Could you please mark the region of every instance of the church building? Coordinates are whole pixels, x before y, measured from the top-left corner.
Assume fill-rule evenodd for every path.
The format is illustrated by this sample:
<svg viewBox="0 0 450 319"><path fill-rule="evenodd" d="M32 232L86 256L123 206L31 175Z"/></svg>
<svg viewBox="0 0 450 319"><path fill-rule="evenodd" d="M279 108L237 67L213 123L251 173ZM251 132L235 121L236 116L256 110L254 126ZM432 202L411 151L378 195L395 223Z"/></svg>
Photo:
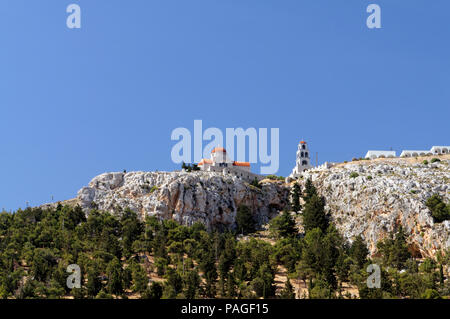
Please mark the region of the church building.
<svg viewBox="0 0 450 319"><path fill-rule="evenodd" d="M250 162L244 162L232 161L227 155L226 149L222 147L217 147L212 150L210 159L203 159L197 164L201 171L220 172L224 174L230 174L246 180L250 180L251 181L255 179L259 180L262 178L260 175L252 173L250 170Z"/></svg>

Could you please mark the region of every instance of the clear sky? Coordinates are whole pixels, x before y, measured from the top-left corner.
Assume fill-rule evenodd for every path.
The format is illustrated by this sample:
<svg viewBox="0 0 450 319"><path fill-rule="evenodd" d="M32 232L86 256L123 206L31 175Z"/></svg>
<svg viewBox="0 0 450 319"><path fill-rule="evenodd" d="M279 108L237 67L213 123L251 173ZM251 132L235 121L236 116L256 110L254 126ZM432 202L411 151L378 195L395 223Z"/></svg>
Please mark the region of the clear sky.
<svg viewBox="0 0 450 319"><path fill-rule="evenodd" d="M280 175L287 176L294 165L296 148L300 139L308 140L312 154L319 153L319 161L343 161L364 155L368 149L428 149L433 145L450 145L450 0L370 0L78 0L1 0L0 5L0 163L1 170L0 207L9 210L47 202L71 198L95 176L106 171L171 170L180 168L171 161L170 152L174 142L170 140L171 131L179 126L193 130L193 119L202 119L204 127L280 128ZM382 7L382 29L371 30L366 27L366 6L375 2ZM82 8L82 29L73 31L66 27L66 7L73 2Z"/></svg>

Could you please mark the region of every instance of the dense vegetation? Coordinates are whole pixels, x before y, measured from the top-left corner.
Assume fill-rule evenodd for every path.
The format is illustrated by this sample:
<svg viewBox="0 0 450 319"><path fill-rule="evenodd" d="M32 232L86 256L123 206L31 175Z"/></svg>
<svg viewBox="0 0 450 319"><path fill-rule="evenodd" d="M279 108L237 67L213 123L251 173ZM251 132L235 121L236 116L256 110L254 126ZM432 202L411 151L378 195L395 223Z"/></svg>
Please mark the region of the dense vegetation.
<svg viewBox="0 0 450 319"><path fill-rule="evenodd" d="M251 236L256 229L250 208L243 206L238 207L236 232L207 232L204 226L198 223L189 227L180 225L171 220L160 221L153 217L147 217L142 222L133 211L126 210L117 215L93 210L86 216L79 207L58 206L54 209L30 208L11 213L0 213L0 298L58 298L72 296L76 298L120 298L137 297L153 299L170 298L294 298L297 291L293 284L305 284L308 291L299 297L322 298L341 298L350 296L343 286L350 284L356 287L361 298L437 298L449 296L449 282L445 277L444 270L449 264L449 253L438 255L437 260L427 259L420 262L412 256L408 248L406 235L401 227L378 245L379 256L370 261L366 244L361 237L354 238L352 245L347 244L326 215L324 199L318 195L312 181L307 181L303 190L297 185L291 195L291 209L285 211L271 221L269 228L272 240L257 239ZM367 288L367 266L373 262L382 266L381 289ZM69 289L66 284L68 274L66 270L69 264L78 264L82 273L81 288ZM276 288L275 275L284 269L288 277L283 286ZM295 219L297 215L289 211L301 212L304 230L300 232Z"/></svg>

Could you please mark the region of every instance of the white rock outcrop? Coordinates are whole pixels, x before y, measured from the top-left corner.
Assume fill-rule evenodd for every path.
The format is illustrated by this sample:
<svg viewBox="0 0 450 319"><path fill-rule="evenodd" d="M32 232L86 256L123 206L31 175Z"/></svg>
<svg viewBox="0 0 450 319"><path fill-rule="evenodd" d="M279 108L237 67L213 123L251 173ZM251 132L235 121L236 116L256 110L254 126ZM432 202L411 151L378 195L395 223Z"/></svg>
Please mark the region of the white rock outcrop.
<svg viewBox="0 0 450 319"><path fill-rule="evenodd" d="M429 210L425 204L427 198L434 194L438 194L444 198L447 203L450 199L450 169L447 160L431 164L413 164L401 159L393 159L385 162L359 161L333 167L327 170L312 170L305 172L301 183L311 178L321 194L325 197L328 210L332 219L341 233L351 242L356 235L361 235L368 242L371 253L376 253L376 243L384 237L397 226L401 224L409 235L410 244L412 249L423 256L433 256L438 250L450 248L450 222L434 223Z"/></svg>
<svg viewBox="0 0 450 319"><path fill-rule="evenodd" d="M255 187L236 177L213 172L200 172L152 172L104 173L94 178L87 186L79 190L77 198L80 205L87 213L93 207L106 211L117 212L129 208L139 213L143 219L146 215L155 216L162 219L173 219L183 224L190 225L197 221L204 223L208 229L234 227L237 208L242 204L248 206L251 210L257 223L262 225L284 208L288 201L289 187L281 182L263 182L261 188Z"/></svg>

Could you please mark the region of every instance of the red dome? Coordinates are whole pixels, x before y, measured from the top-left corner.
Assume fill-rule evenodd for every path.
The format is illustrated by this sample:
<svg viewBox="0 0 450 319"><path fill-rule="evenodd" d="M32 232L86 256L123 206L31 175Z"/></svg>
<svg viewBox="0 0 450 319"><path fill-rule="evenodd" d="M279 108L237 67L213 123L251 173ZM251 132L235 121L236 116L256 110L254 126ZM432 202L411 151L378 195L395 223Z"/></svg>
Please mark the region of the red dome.
<svg viewBox="0 0 450 319"><path fill-rule="evenodd" d="M213 149L211 153L220 152L226 153L226 150L222 147L217 147Z"/></svg>

